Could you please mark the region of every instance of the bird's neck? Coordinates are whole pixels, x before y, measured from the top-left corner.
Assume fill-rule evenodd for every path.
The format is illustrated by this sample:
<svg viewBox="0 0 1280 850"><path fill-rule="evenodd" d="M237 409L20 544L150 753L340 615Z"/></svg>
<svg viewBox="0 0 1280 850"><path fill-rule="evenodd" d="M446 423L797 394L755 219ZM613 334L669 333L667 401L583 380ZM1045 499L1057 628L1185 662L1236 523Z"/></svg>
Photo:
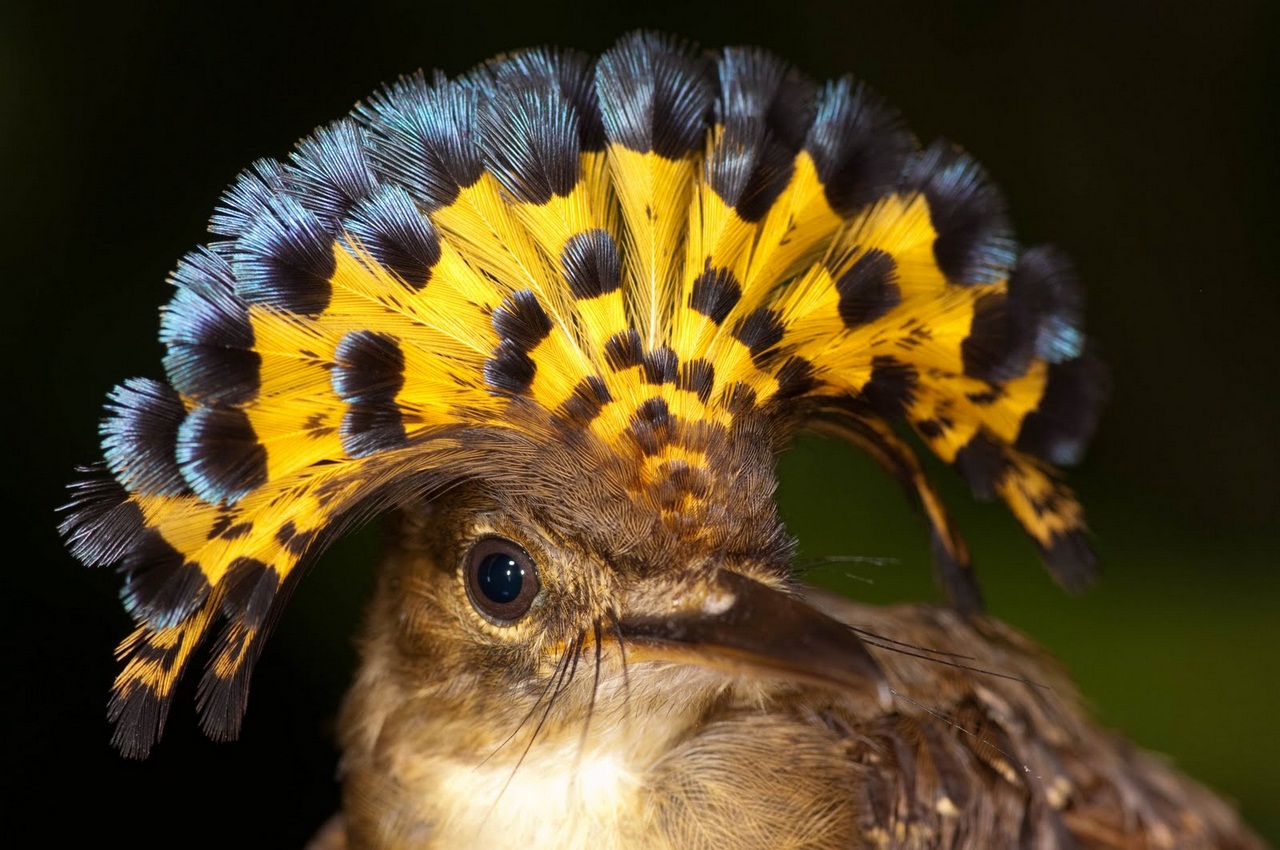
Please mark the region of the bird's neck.
<svg viewBox="0 0 1280 850"><path fill-rule="evenodd" d="M637 742L629 735L623 742L592 733L585 743L580 736L569 734L535 740L527 751L500 753L479 764L452 757L440 759L432 766L436 776L429 792L439 846L506 846L584 848L636 846L643 833L643 797L647 774L657 757L651 746L628 746Z"/></svg>
<svg viewBox="0 0 1280 850"><path fill-rule="evenodd" d="M422 727L412 734L399 736L396 748L359 755L348 751L348 792L357 798L376 799L399 814L389 821L413 828L393 827L394 836L381 831L388 821L370 826L371 847L477 847L504 846L582 848L653 846L648 800L665 756L698 728L718 689L707 689L705 673L673 669L651 674L633 668L630 683L606 674L593 702L586 675L560 695L544 718L545 702L529 712L507 715L515 721L485 724L485 713L463 713L411 700L378 724L384 728ZM699 698L673 701L668 692L686 679ZM349 821L356 807L346 804Z"/></svg>

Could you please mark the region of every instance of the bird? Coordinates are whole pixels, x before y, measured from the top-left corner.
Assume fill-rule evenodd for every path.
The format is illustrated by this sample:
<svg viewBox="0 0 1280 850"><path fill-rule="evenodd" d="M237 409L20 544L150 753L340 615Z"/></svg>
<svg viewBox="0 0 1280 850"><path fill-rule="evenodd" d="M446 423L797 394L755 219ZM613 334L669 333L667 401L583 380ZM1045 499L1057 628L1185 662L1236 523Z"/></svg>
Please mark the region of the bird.
<svg viewBox="0 0 1280 850"><path fill-rule="evenodd" d="M970 154L945 140L922 145L888 104L852 75L820 84L760 47L703 48L672 35L637 30L597 56L554 47L504 53L455 78L418 72L383 87L278 159L259 159L220 198L206 243L179 260L160 322L164 378L129 378L109 393L101 429L103 459L72 485L60 532L79 561L123 573L122 603L135 622L108 708L122 755L145 758L160 738L179 678L204 655L196 698L202 729L215 740L238 736L253 668L290 593L328 542L377 515L389 517L375 591L359 639L361 662L338 719L343 806L312 842L313 848L542 847L1262 847L1225 801L1091 719L1067 672L1029 639L985 612L969 553L917 452L923 448L957 471L977 498L1003 501L1060 585L1077 591L1097 573L1081 506L1058 469L1081 460L1108 392L1107 370L1083 328L1084 298L1069 260L1056 248L1018 244L1000 191ZM873 607L804 585L775 498L777 457L804 431L834 436L866 450L923 513L944 603Z"/></svg>

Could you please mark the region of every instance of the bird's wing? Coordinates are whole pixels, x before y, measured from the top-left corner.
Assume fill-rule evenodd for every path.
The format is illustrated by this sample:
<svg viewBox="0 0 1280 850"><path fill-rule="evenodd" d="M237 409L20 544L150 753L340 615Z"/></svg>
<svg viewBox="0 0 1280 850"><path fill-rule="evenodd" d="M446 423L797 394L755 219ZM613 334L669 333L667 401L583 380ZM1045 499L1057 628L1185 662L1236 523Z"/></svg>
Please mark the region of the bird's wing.
<svg viewBox="0 0 1280 850"><path fill-rule="evenodd" d="M855 804L869 845L901 847L992 847L999 846L1129 848L1264 848L1225 803L1162 759L1096 725L1063 668L1040 647L1010 627L989 617L962 618L952 611L928 606L873 607L812 589L805 594L816 607L858 629L884 669L896 697L893 711L856 714L838 702L812 719L846 736L849 756L860 768Z"/></svg>

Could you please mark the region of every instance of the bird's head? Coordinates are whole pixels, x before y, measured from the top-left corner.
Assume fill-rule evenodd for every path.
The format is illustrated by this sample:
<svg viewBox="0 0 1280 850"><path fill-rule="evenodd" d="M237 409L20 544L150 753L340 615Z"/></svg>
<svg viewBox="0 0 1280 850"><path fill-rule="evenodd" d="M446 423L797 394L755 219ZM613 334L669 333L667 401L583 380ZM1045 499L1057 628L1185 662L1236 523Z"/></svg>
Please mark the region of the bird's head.
<svg viewBox="0 0 1280 850"><path fill-rule="evenodd" d="M179 262L162 322L165 379L131 379L112 392L102 430L105 461L76 490L63 530L74 553L88 564L119 564L126 576L123 601L137 622L111 707L121 749L143 756L159 736L178 676L215 633L199 696L203 727L216 738L238 733L253 665L288 593L324 542L352 522L392 507L401 514L373 608L347 736L371 745L389 723L434 723L431 704L450 703L467 736L503 736L556 694L564 717L586 716L627 687L659 713L697 710L666 684L679 676L707 701L725 687L769 690L817 683L884 699L884 679L852 633L796 598L790 581L790 543L773 506L776 456L802 428L841 436L868 450L924 510L945 592L966 611L981 605L965 552L905 434L960 471L977 495L1003 499L1064 584L1080 584L1092 571L1080 509L1051 466L1077 460L1094 426L1103 381L1081 333L1081 301L1067 264L1051 249L1018 250L998 192L968 155L942 142L921 148L890 109L852 77L818 85L763 51L742 47L709 53L655 33L632 33L600 57L543 49L501 57L456 80L418 75L393 83L299 145L286 162L261 160L228 190L211 222L211 241ZM603 685L567 687L584 662ZM436 729L439 747L458 739Z"/></svg>
<svg viewBox="0 0 1280 850"><path fill-rule="evenodd" d="M439 494L403 503L387 527L388 545L361 642L362 666L345 702L340 725L346 831L360 847L412 845L415 825L429 824L460 841L539 840L534 824L546 823L548 794L561 799L559 817L580 825L594 822L589 809L636 812L638 774L723 716L775 706L822 708L834 698L874 711L890 702L887 681L853 629L808 604L796 592L791 573L792 544L775 512L772 438L766 421L745 416L737 429L704 445L707 464L666 463L647 474L642 450L627 454L592 440L530 439L542 426L526 420L519 431L473 435L485 458L502 458Z"/></svg>
<svg viewBox="0 0 1280 850"><path fill-rule="evenodd" d="M521 732L555 738L557 730L576 739L595 723L651 713L692 721L728 689L748 690L759 701L799 684L860 691L871 704L887 700L884 678L852 630L798 599L791 580L792 545L774 509L774 483L770 433L725 435L707 446L707 467L680 465L646 479L640 454L625 459L609 448L492 433L484 454L504 462L432 499L403 506L391 526L389 550L366 627L363 673L347 704L347 749L372 752L389 725L408 722L422 725L421 746L433 750L455 737L439 732L465 718L468 755L491 754Z"/></svg>

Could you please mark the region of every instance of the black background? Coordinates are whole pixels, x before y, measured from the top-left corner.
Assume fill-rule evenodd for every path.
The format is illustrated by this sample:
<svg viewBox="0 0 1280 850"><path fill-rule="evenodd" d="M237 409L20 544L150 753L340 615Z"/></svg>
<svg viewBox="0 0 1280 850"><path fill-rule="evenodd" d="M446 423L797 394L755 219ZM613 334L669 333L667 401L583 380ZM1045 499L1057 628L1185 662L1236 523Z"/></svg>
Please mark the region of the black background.
<svg viewBox="0 0 1280 850"><path fill-rule="evenodd" d="M981 565L991 608L1047 643L1070 664L1102 717L1240 802L1249 818L1274 840L1280 835L1276 668L1280 596L1277 308L1277 16L1269 2L1083 4L786 2L759 9L678 3L452 4L144 4L71 10L28 2L5 5L0 18L0 142L6 451L14 471L4 492L12 553L3 564L4 647L3 760L11 791L0 796L5 834L24 846L86 831L141 846L299 846L336 804L329 725L352 662L350 639L376 535L364 532L329 554L302 587L259 668L242 741L218 746L200 738L186 690L158 750L146 763L123 762L110 750L103 706L115 671L111 648L128 631L112 572L81 569L63 552L53 528L73 466L96 460L96 425L105 391L127 376L159 376L158 306L168 299L167 272L199 240L220 190L257 156L284 156L294 141L395 76L426 66L455 74L501 50L549 42L598 52L632 26L662 27L710 45L761 43L821 80L852 70L886 95L923 139L945 135L969 148L1003 186L1024 243L1055 242L1074 256L1090 295L1089 329L1113 367L1115 393L1090 457L1071 477L1088 507L1107 575L1101 587L1076 600L1058 592L1035 566L1031 550L999 508L975 505L954 481L945 488ZM892 557L815 570L813 578L874 600L932 598L922 527L871 465L843 447L808 441L783 461L782 501L805 554Z"/></svg>

